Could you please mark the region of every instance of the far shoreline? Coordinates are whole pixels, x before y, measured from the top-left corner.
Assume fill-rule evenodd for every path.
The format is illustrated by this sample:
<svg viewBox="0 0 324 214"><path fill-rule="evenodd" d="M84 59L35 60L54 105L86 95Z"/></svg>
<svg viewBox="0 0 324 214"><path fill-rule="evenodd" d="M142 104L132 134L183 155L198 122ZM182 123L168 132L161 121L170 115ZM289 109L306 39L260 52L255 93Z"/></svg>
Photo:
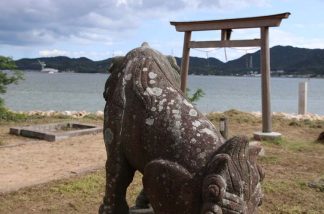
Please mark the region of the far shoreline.
<svg viewBox="0 0 324 214"><path fill-rule="evenodd" d="M50 73L42 72L39 70L21 70L22 72L33 73L49 74L53 75L58 74L100 74L109 75L108 71L106 72L78 72L64 71L60 71L56 73ZM283 75L279 76L275 75L270 77L273 78L286 78L305 79L324 79L324 76L319 76L301 75ZM199 76L203 77L204 76L223 77L237 77L256 78L261 78L261 76L245 75L211 75L205 74L207 75L191 74L187 74L190 76Z"/></svg>

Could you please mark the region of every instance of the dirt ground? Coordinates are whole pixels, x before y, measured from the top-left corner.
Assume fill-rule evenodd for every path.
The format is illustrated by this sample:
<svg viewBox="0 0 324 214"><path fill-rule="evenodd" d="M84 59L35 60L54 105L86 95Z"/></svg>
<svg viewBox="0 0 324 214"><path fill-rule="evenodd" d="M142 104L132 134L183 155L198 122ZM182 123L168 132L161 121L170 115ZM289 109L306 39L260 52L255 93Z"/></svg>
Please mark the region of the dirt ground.
<svg viewBox="0 0 324 214"><path fill-rule="evenodd" d="M103 141L102 134L91 135L76 137L53 143L8 135L10 124L0 125L0 213L96 213L104 195L105 183L104 165L106 157ZM322 188L309 188L309 182L324 178L324 145L314 142L320 133L324 131L324 120L287 120L276 116L273 120L273 129L283 134L283 140L271 142L262 142L266 154L258 159L267 174L262 184L262 188L264 195L263 203L259 210L261 214L275 213L282 214L324 214L324 193ZM250 114L234 111L230 111L226 113L229 120L229 132L230 136L241 134L251 137L253 132L261 130L261 119ZM134 204L135 197L142 187L141 175L137 174L128 190L127 199L130 205ZM217 126L220 114L210 114L209 119ZM93 123L102 124L102 120L92 120ZM83 173L93 169L100 169L89 173ZM46 121L42 120L31 123L43 123Z"/></svg>
<svg viewBox="0 0 324 214"><path fill-rule="evenodd" d="M56 142L49 142L41 140L36 140L20 137L16 137L8 134L9 126L1 126L0 131L4 144L0 148L0 193L14 191L24 187L69 177L78 174L97 169L103 168L106 160L106 155L102 135L102 133L77 137L72 138Z"/></svg>

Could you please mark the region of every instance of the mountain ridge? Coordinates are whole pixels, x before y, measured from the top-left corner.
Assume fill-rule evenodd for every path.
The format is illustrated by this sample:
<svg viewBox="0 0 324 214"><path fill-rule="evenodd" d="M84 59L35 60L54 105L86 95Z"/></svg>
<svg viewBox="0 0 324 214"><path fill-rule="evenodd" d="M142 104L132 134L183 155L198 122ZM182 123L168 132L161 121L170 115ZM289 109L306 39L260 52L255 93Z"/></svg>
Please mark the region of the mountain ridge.
<svg viewBox="0 0 324 214"><path fill-rule="evenodd" d="M273 75L307 75L311 77L324 77L324 49L314 49L300 48L289 46L275 46L270 49L271 69ZM252 73L256 74L259 73L260 61L260 50L255 52L246 54L236 59L227 62L223 62L216 58L211 57L207 59L198 57L190 57L189 74L204 75L248 75ZM57 69L62 72L66 72L71 71L79 73L105 73L109 67L112 58L103 59L105 60L94 61L85 57L71 58L64 56L59 56L55 57L25 58L15 61L19 70L42 70L39 61L45 62L47 67ZM181 58L175 57L178 65L181 65Z"/></svg>

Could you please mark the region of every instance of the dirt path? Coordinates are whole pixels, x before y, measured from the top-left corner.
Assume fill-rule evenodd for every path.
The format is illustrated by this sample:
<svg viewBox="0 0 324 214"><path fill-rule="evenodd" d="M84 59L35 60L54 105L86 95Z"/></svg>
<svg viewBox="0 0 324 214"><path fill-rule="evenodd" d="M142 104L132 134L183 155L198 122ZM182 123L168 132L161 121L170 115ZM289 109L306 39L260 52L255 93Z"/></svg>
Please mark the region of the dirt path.
<svg viewBox="0 0 324 214"><path fill-rule="evenodd" d="M11 147L0 148L0 193L18 190L18 189L29 186L47 182L53 180L65 178L77 174L94 169L103 168L106 160L106 155L101 132L100 134L75 137L57 142L35 141L29 142L23 145Z"/></svg>

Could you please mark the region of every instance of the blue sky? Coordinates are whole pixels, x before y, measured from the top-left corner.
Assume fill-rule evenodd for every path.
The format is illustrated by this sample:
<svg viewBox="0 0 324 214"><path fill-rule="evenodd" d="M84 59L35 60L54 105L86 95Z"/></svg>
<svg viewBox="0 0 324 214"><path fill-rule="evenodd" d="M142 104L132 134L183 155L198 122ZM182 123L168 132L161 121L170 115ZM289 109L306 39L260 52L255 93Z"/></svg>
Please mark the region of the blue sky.
<svg viewBox="0 0 324 214"><path fill-rule="evenodd" d="M72 57L87 57L94 60L100 60L119 55L124 55L130 50L138 46L144 41L149 42L150 46L166 54L181 56L183 41L183 33L177 32L174 27L170 25L168 21L180 21L209 20L268 15L286 12L290 12L291 16L283 21L280 27L270 28L270 46L281 45L289 45L297 47L314 48L324 48L324 0L204 0L93 0L0 0L0 55L10 56L15 59L54 56L62 55ZM215 57L225 61L224 49L191 50L191 56L207 57L206 51L208 51L208 57ZM255 38L259 37L259 30L240 30L232 32L233 39ZM192 40L212 40L219 39L219 31L193 33ZM248 52L253 52L258 49L227 49L227 60L234 59Z"/></svg>

